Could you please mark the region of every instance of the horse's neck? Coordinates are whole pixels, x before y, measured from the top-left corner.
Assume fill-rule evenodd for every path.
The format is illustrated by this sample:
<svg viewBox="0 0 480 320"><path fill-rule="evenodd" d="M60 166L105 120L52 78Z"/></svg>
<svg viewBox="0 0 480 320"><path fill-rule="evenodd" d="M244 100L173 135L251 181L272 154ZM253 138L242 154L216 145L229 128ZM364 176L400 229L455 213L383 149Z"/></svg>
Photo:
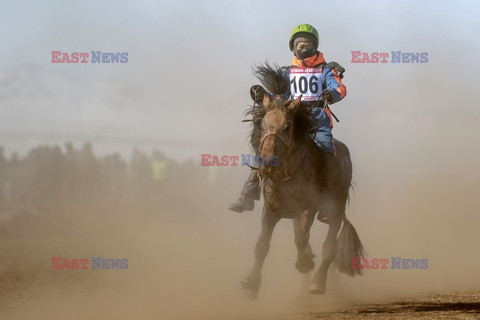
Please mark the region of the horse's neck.
<svg viewBox="0 0 480 320"><path fill-rule="evenodd" d="M301 167L308 163L314 156L316 147L311 139L307 136L300 139L294 143L291 153L291 158L286 162L292 166L297 166Z"/></svg>

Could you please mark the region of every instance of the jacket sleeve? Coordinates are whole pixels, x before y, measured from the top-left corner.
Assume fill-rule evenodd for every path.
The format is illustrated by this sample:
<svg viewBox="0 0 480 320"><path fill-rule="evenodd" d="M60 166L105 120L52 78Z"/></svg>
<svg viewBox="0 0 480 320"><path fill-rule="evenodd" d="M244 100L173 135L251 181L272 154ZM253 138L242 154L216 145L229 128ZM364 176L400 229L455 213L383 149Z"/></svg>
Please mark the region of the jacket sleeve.
<svg viewBox="0 0 480 320"><path fill-rule="evenodd" d="M341 81L340 77L338 75L336 70L325 66L323 75L324 83L324 87L332 94L333 100L333 104L343 99L347 95L346 87Z"/></svg>

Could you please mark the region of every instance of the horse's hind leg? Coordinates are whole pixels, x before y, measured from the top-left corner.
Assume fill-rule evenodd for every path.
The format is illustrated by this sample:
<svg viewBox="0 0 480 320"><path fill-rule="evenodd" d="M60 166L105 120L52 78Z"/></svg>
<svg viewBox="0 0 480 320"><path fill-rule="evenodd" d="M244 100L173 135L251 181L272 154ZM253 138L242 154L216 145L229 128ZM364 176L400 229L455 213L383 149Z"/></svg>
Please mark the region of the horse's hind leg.
<svg viewBox="0 0 480 320"><path fill-rule="evenodd" d="M327 275L328 269L330 265L335 257L337 248L337 235L341 225L341 216L336 216L332 219L331 219L326 239L323 245L322 257L322 261L319 268L314 277L312 284L310 288L310 293L316 295L325 293Z"/></svg>
<svg viewBox="0 0 480 320"><path fill-rule="evenodd" d="M261 283L261 273L265 259L268 253L270 247L270 243L273 232L275 226L279 220L278 218L269 213L264 209L262 220L262 225L261 232L256 244L255 249L255 262L253 267L247 279L241 282L242 288L245 292L245 297L251 299L256 299L258 294Z"/></svg>
<svg viewBox="0 0 480 320"><path fill-rule="evenodd" d="M299 218L293 220L295 238L295 242L297 249L297 260L295 264L296 269L301 273L306 273L312 270L315 266L313 259L315 255L313 253L309 242L310 234L310 229L313 223L314 217L316 215L309 210L305 210Z"/></svg>

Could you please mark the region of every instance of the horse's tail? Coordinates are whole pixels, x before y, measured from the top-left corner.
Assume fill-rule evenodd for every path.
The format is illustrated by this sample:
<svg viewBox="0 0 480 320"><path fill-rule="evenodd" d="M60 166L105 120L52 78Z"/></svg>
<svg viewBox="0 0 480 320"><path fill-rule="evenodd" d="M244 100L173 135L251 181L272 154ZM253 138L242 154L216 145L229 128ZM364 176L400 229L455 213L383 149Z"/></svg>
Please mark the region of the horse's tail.
<svg viewBox="0 0 480 320"><path fill-rule="evenodd" d="M363 259L365 256L365 252L361 241L355 229L348 219L344 215L343 225L338 238L337 247L337 252L335 261L335 265L338 267L339 271L346 274L350 276L361 275L363 274L363 270L360 268L356 269L352 268L352 258Z"/></svg>

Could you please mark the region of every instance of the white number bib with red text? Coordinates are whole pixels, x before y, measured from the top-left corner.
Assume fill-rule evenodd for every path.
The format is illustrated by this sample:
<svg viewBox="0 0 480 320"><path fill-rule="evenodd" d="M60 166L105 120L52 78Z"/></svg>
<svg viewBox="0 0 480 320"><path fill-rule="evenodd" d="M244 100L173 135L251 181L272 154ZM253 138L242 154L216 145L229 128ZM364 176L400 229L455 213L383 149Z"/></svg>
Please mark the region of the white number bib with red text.
<svg viewBox="0 0 480 320"><path fill-rule="evenodd" d="M291 94L294 99L302 96L301 101L311 101L322 100L321 94L322 92L322 85L321 81L322 77L322 68L290 68L290 88Z"/></svg>

